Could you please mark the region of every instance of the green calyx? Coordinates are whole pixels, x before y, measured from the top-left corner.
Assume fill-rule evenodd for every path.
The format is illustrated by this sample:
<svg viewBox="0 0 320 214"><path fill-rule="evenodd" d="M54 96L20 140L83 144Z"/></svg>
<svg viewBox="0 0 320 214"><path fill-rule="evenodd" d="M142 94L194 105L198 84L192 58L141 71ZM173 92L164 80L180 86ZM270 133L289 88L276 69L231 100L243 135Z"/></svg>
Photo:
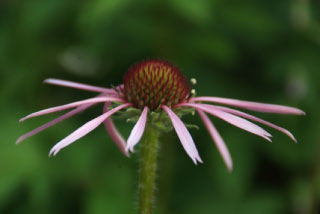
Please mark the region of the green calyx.
<svg viewBox="0 0 320 214"><path fill-rule="evenodd" d="M172 123L168 115L162 110L156 110L158 111L153 111L148 113L148 123L152 125L161 131L166 132L170 132L173 128ZM135 123L137 122L142 112L142 110L134 107L130 107L122 111L120 111L113 116L111 116L115 119L118 119L125 120L128 122ZM180 108L174 109L174 111L180 118L186 115L193 115L195 114L195 110L190 108L182 107ZM184 124L189 128L193 128L198 129L200 128L196 125L192 124Z"/></svg>

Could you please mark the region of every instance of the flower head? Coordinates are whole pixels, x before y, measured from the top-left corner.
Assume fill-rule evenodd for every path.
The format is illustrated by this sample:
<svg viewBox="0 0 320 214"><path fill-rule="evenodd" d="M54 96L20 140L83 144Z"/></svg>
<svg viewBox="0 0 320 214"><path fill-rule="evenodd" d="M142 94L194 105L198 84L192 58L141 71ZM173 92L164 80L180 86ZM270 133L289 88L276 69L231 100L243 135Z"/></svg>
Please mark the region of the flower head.
<svg viewBox="0 0 320 214"><path fill-rule="evenodd" d="M180 72L177 67L172 66L172 65L165 61L152 60L150 61L145 61L138 63L131 67L124 77L124 85L123 90L124 97L128 102L132 103L134 107L142 109L146 106L152 111L159 109L164 105L171 107L186 100L190 90L189 86L186 79Z"/></svg>
<svg viewBox="0 0 320 214"><path fill-rule="evenodd" d="M111 138L122 152L122 153L129 157L128 151L134 151L134 147L140 140L143 135L145 127L148 121L152 125L156 125L164 130L169 130L173 128L177 134L183 147L195 164L202 161L197 150L194 142L186 126L180 119L183 114L196 110L203 122L221 155L228 169L232 170L232 160L229 152L221 136L207 115L212 115L253 134L257 135L269 141L271 136L267 131L250 121L260 123L273 128L289 136L292 140L296 142L294 136L287 130L276 125L241 111L227 107L225 106L230 106L260 112L283 114L292 114L301 115L306 114L301 110L296 108L285 106L244 101L233 99L214 97L193 97L194 94L185 78L181 73L178 68L165 61L159 60L149 60L134 64L124 76L124 84L112 89L93 86L61 80L53 79L48 79L44 81L45 83L74 88L99 93L95 97L80 101L39 111L31 114L21 119L20 122L30 118L64 110L74 108L74 109L59 117L27 133L18 139L17 143L42 131L74 115L79 113L96 104L100 103L104 103L104 107L103 114L91 120L60 141L51 149L49 154L55 155L62 149L90 132L103 123ZM126 142L115 126L111 117L115 113L126 115L128 119L136 122ZM190 81L195 84L195 78ZM226 105L220 106L211 103Z"/></svg>

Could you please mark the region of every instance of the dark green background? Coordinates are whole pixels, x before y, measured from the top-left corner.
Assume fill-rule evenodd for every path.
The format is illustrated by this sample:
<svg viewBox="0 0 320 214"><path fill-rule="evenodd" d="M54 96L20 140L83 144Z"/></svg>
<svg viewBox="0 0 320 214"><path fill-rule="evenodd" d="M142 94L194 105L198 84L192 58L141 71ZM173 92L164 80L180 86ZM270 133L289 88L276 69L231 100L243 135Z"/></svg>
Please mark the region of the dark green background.
<svg viewBox="0 0 320 214"><path fill-rule="evenodd" d="M20 135L56 117L59 113L29 120L19 125L18 119L32 112L45 108L92 97L93 93L41 84L44 79L52 77L108 87L122 83L122 77L130 65L142 59L151 58L167 59L180 67L188 78L196 78L198 83L195 87L198 95L218 96L295 106L307 112L306 116L254 114L291 130L298 140L297 145L284 135L268 128L274 136L272 144L217 119L213 120L230 149L234 163L234 172L228 173L220 156L198 117L184 117L183 121L200 125L200 130L190 130L204 163L196 167L184 151L174 132L168 135L162 141L160 153L156 213L161 214L195 214L228 213L253 214L314 213L319 212L320 180L320 113L319 109L320 75L320 2L309 0L198 0L144 1L122 0L1 0L0 5L0 137L0 213L86 213L90 214L137 213L137 153L128 159L117 150L102 126L64 150L53 158L48 158L49 149L57 142L87 121L101 114L102 106L95 107L37 135L17 146L13 143ZM118 125L126 137L133 125L119 121Z"/></svg>

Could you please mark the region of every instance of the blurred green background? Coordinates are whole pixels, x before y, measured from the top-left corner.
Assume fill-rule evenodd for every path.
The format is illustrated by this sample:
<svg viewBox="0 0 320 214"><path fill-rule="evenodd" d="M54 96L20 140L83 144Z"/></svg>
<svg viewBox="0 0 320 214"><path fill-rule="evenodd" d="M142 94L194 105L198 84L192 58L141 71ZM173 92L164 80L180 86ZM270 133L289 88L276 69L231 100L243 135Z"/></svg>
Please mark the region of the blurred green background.
<svg viewBox="0 0 320 214"><path fill-rule="evenodd" d="M0 5L0 110L1 114L0 131L1 135L0 152L0 213L79 213L88 214L137 213L137 186L138 155L134 153L129 160L117 150L102 126L62 151L55 158L48 158L48 152L53 145L84 123L102 113L102 106L98 106L65 121L25 141L17 147L14 143L19 136L54 118L59 114L40 117L19 124L18 119L32 112L45 108L92 97L92 93L42 84L43 79L52 77L108 87L122 83L122 77L130 65L143 59L152 58L167 59L180 67L188 78L196 78L198 83L195 87L198 95L218 96L295 106L307 112L306 117L280 115L254 114L293 131L298 141L296 145L283 134L267 128L273 135L273 145L215 118L212 119L229 147L234 163L234 171L229 173L210 138L198 117L184 117L183 121L200 125L200 130L190 130L204 163L196 167L185 153L174 132L162 139L159 167L156 214L189 214L234 213L247 214L320 213L319 203L320 191L320 98L320 2L315 0L246 0L242 1L208 0L191 1L185 0L157 1L101 0L80 1L72 0L1 0ZM133 125L118 121L119 127L126 137Z"/></svg>

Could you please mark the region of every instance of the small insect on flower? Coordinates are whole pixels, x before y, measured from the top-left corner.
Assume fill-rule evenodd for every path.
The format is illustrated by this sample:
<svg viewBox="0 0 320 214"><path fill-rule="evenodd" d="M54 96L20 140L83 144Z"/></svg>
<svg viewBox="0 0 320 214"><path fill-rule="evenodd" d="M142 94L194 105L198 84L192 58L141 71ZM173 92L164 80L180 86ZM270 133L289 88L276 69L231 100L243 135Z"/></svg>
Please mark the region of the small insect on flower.
<svg viewBox="0 0 320 214"><path fill-rule="evenodd" d="M181 121L181 117L185 114L197 112L199 115L221 155L228 169L232 170L232 160L229 152L221 136L207 115L212 115L246 131L259 136L269 141L271 136L267 131L250 121L260 123L273 128L289 136L292 140L296 142L294 136L287 130L276 125L238 110L233 109L225 106L230 106L260 112L282 114L287 114L304 115L305 113L301 110L296 108L285 106L244 101L233 99L203 96L195 97L195 90L190 87L196 84L196 79L191 79L191 85L181 73L179 69L166 61L158 60L147 60L133 65L124 76L124 84L118 86L113 88L104 88L62 80L54 79L48 79L43 82L50 84L74 88L99 93L95 97L80 101L39 111L31 114L21 119L20 122L30 118L68 109L74 109L59 117L31 131L20 137L17 141L18 143L68 118L77 114L98 103L104 103L103 114L91 120L83 125L68 136L56 144L50 151L49 155L55 155L62 149L90 132L103 123L111 138L115 143L124 155L129 156L129 150L133 153L135 145L141 140L147 123L148 124L155 126L164 131L174 129L178 136L184 149L195 164L202 162L193 140L185 124ZM126 142L115 126L111 116L115 116L126 117L128 121L136 122ZM226 105L222 106L215 105L212 103Z"/></svg>

